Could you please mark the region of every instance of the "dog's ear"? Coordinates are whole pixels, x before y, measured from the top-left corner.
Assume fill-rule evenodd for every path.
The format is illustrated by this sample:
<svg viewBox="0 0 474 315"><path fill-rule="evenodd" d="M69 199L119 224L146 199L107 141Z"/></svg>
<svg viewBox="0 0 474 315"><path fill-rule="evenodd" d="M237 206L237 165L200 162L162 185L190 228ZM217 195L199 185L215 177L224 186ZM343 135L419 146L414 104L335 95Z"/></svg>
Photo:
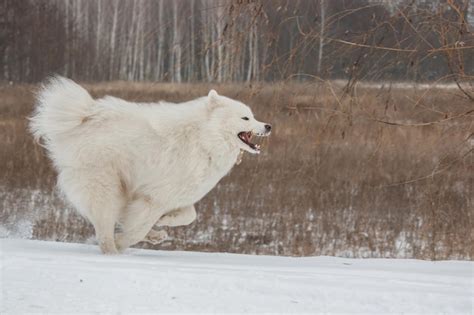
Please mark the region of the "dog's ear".
<svg viewBox="0 0 474 315"><path fill-rule="evenodd" d="M210 110L212 110L219 106L220 102L219 101L219 96L217 92L213 89L211 89L208 94L208 106Z"/></svg>

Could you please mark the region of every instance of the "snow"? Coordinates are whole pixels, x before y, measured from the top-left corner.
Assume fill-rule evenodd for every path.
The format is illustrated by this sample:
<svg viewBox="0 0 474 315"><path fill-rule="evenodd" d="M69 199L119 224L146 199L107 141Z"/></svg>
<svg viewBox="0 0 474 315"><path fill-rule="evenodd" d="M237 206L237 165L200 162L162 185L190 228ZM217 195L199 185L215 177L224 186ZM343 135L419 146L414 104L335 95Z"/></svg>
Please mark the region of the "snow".
<svg viewBox="0 0 474 315"><path fill-rule="evenodd" d="M436 262L413 260L379 259L353 259L330 257L314 257L300 258L265 256L255 256L219 253L207 253L130 249L124 255L106 256L100 254L97 246L25 240L0 239L0 314L39 313L90 313L94 312L149 313L249 313L265 312L280 313L436 313L467 314L473 311L473 277L474 263L466 261L442 261Z"/></svg>
<svg viewBox="0 0 474 315"><path fill-rule="evenodd" d="M459 86L455 83L438 83L434 82L422 83L414 81L382 81L359 81L356 83L357 87L363 88L380 89L384 88L387 89L399 89L406 90L404 89L427 90L458 90ZM334 80L325 81L334 84L341 87L346 86L349 82L346 80L338 79ZM460 85L466 89L470 89L472 86L472 82L460 82Z"/></svg>

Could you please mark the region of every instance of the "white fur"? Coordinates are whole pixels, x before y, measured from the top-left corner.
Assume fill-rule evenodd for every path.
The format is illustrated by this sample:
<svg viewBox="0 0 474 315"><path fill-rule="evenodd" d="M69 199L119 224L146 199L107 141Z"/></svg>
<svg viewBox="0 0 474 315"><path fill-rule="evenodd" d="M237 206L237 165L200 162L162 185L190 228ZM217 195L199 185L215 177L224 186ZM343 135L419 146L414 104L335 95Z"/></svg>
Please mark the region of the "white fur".
<svg viewBox="0 0 474 315"><path fill-rule="evenodd" d="M109 254L122 250L144 239L153 226L174 226L190 224L197 216L193 205L209 192L223 176L227 174L235 163L241 150L257 153L239 139L236 135L242 131L252 131L259 134L270 134L265 129L265 124L255 120L251 111L246 105L218 94L213 90L205 97L179 104L165 103L134 103L110 96L94 100L87 91L69 79L54 77L45 84L38 95L36 111L31 119L30 128L35 137L42 140L58 172L58 184L66 196L82 215L89 219L94 226L101 250ZM114 233L116 223L120 225L121 232ZM162 238L164 234L150 233ZM249 117L248 122L241 117Z"/></svg>

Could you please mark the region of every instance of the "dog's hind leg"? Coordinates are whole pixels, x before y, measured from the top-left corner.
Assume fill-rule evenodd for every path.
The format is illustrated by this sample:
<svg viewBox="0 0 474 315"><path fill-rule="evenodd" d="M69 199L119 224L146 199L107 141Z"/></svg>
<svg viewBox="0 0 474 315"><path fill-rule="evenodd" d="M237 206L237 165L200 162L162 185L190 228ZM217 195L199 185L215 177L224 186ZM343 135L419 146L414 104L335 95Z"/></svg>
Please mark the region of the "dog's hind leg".
<svg viewBox="0 0 474 315"><path fill-rule="evenodd" d="M190 206L176 209L164 215L158 220L154 226L155 227L169 226L173 227L178 226L188 225L194 221L196 217L196 212L194 206ZM167 238L168 236L167 232L163 230L155 230L152 228L143 241L154 245L158 244Z"/></svg>
<svg viewBox="0 0 474 315"><path fill-rule="evenodd" d="M162 242L168 237L168 233L164 230L157 230L151 229L143 241L149 243L153 245L156 245Z"/></svg>
<svg viewBox="0 0 474 315"><path fill-rule="evenodd" d="M155 226L169 226L174 227L179 226L188 225L193 222L196 218L196 213L195 208L192 204L191 206L183 207L172 211L164 215L156 222Z"/></svg>
<svg viewBox="0 0 474 315"><path fill-rule="evenodd" d="M131 246L145 239L146 235L150 232L154 224L162 214L151 201L149 198L143 197L139 197L130 202L124 209L121 217L120 218L121 232L116 234L116 245L118 250L122 251Z"/></svg>
<svg viewBox="0 0 474 315"><path fill-rule="evenodd" d="M114 236L115 230L115 220L112 220L112 218L107 218L98 218L90 219L94 227L99 246L103 253L109 255L118 254L117 247L116 249Z"/></svg>
<svg viewBox="0 0 474 315"><path fill-rule="evenodd" d="M157 227L168 226L178 226L187 225L194 221L196 217L196 212L193 205L174 210L164 215L154 207L151 201L146 198L138 198L130 203L125 209L124 214L120 220L122 232L116 234L116 246L120 252L131 246L141 241L145 241L152 244L157 244L165 239L168 234L164 231L158 231L152 230L153 226Z"/></svg>
<svg viewBox="0 0 474 315"><path fill-rule="evenodd" d="M121 209L123 208L125 200L118 180L114 180L114 177L104 169L100 171L94 170L90 172L83 170L69 170L61 172L59 179L60 186L67 196L70 201L78 208L79 212L85 216L91 222L94 227L96 235L101 251L105 254L117 254L114 237L116 223Z"/></svg>

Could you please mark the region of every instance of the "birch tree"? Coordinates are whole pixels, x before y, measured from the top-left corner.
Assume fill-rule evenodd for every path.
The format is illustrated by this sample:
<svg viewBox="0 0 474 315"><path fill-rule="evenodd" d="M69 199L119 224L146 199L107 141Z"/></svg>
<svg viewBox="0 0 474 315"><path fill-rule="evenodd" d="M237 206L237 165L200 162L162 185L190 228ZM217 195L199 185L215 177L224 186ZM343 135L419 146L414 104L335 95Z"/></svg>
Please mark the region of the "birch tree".
<svg viewBox="0 0 474 315"><path fill-rule="evenodd" d="M178 14L179 7L178 6L179 1L173 1L173 33L172 56L172 63L171 61L172 68L172 81L178 83L182 81L181 76L181 64L182 60L181 55L182 57L181 42L181 35L180 24L177 19L179 19Z"/></svg>
<svg viewBox="0 0 474 315"><path fill-rule="evenodd" d="M319 44L318 61L317 72L320 77L321 75L321 68L323 57L324 40L325 32L325 21L326 9L325 0L320 0L320 8L321 22L319 38Z"/></svg>

